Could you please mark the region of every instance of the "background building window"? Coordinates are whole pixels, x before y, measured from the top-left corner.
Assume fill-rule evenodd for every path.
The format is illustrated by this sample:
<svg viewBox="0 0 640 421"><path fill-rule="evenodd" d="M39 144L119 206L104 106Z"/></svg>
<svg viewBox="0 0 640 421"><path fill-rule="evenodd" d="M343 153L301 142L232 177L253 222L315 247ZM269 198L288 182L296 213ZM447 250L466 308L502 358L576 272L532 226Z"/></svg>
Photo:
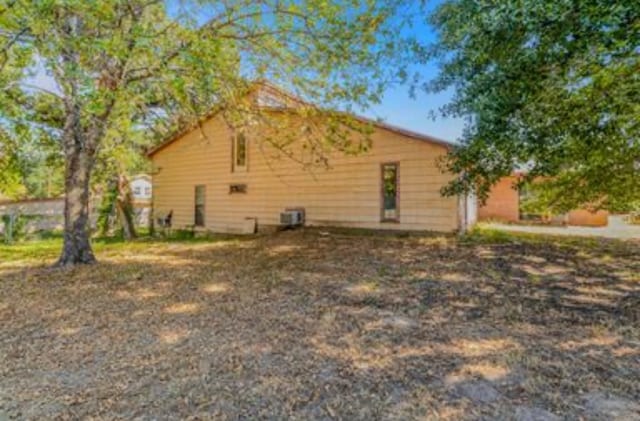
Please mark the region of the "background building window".
<svg viewBox="0 0 640 421"><path fill-rule="evenodd" d="M381 165L382 202L381 217L382 221L390 221L397 222L399 219L399 212L398 165L397 163L386 163Z"/></svg>
<svg viewBox="0 0 640 421"><path fill-rule="evenodd" d="M195 204L194 221L194 225L201 227L205 225L205 186L201 185L197 185L199 186L195 186Z"/></svg>

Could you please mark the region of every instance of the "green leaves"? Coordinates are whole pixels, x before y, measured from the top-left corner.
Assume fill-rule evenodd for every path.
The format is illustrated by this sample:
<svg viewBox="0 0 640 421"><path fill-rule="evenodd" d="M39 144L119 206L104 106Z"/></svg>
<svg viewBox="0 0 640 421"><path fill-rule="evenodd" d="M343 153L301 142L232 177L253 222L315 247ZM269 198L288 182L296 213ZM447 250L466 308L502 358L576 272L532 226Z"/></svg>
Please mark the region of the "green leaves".
<svg viewBox="0 0 640 421"><path fill-rule="evenodd" d="M142 150L161 140L178 127L194 125L215 106L225 106L230 126L254 121L278 129L269 138L284 148L291 142L283 133L301 125L316 128L308 131L309 161L325 163L332 150L354 153L369 147L369 129L343 114L325 116L327 129L319 129L318 119L326 109L364 108L379 101L381 92L395 79L409 80L406 69L420 53L416 40L398 36L408 18L404 2L399 0L240 0L232 2L209 1L185 2L174 15L168 15L164 2L143 0L37 1L19 0L8 3L0 1L0 50L6 53L0 62L0 111L0 126L13 133L18 125L45 130L56 141L57 151L68 159L80 150L89 151L91 164L101 181L114 172L136 171L146 168ZM303 107L290 122L273 123L267 114L242 102L250 80L268 80L292 92L316 107ZM25 72L37 67L47 70L46 87L25 88ZM15 144L18 149L27 148L27 143L20 140Z"/></svg>
<svg viewBox="0 0 640 421"><path fill-rule="evenodd" d="M440 43L433 52L442 62L441 73L430 85L431 90L441 90L452 86L456 88L456 95L446 114L472 117L463 137L461 147L454 150L444 164L447 169L465 174L462 178L448 186L445 192L449 194L475 189L483 198L493 182L517 168L529 169L529 179L545 176L545 205L554 210L565 210L588 203L608 208L614 202L631 201L640 197L640 134L638 121L640 93L640 6L634 1L610 2L600 0L574 1L506 1L491 5L464 0L447 2L440 6L430 18L440 34Z"/></svg>

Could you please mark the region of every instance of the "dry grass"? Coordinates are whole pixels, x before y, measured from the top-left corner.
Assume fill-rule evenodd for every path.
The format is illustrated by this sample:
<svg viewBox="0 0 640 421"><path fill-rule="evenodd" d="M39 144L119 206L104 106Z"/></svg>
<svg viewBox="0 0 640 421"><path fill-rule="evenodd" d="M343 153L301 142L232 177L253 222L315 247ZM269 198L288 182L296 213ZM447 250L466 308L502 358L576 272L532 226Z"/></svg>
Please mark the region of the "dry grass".
<svg viewBox="0 0 640 421"><path fill-rule="evenodd" d="M256 419L515 419L548 411L567 418L608 419L607 408L617 401L625 418L634 416L640 391L640 244L627 242L511 236L493 232L476 234L462 241L452 237L373 235L335 231L306 230L248 239L225 238L212 242L148 242L98 245L99 265L68 270L47 269L59 247L55 241L15 249L0 246L0 419L135 419Z"/></svg>

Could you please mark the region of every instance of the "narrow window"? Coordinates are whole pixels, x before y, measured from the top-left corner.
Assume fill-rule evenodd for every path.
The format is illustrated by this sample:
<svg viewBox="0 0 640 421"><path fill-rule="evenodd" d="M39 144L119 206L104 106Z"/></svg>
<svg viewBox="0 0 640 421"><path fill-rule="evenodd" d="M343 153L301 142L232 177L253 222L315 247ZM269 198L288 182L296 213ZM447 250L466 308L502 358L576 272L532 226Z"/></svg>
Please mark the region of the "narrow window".
<svg viewBox="0 0 640 421"><path fill-rule="evenodd" d="M203 227L205 224L205 185L199 185L195 187L195 204L194 225L196 226Z"/></svg>
<svg viewBox="0 0 640 421"><path fill-rule="evenodd" d="M141 194L141 190L140 186L136 186L133 191L134 195L139 196Z"/></svg>
<svg viewBox="0 0 640 421"><path fill-rule="evenodd" d="M399 221L399 192L398 187L399 165L396 163L384 163L381 167L382 202L381 217L382 221L397 222Z"/></svg>
<svg viewBox="0 0 640 421"><path fill-rule="evenodd" d="M144 192L145 192L145 196L151 196L151 187L145 187Z"/></svg>
<svg viewBox="0 0 640 421"><path fill-rule="evenodd" d="M234 138L234 170L239 171L246 170L247 166L247 141L245 135L239 132Z"/></svg>

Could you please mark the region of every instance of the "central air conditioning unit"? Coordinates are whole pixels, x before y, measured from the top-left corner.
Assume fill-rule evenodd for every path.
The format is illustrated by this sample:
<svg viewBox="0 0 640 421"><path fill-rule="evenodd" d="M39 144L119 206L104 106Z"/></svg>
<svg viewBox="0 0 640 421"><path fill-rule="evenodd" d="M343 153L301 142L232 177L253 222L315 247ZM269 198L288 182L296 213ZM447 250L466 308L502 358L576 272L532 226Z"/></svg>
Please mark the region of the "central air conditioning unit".
<svg viewBox="0 0 640 421"><path fill-rule="evenodd" d="M282 226L289 227L293 227L303 225L305 221L305 215L304 210L300 209L288 209L281 213L280 214L280 222Z"/></svg>

